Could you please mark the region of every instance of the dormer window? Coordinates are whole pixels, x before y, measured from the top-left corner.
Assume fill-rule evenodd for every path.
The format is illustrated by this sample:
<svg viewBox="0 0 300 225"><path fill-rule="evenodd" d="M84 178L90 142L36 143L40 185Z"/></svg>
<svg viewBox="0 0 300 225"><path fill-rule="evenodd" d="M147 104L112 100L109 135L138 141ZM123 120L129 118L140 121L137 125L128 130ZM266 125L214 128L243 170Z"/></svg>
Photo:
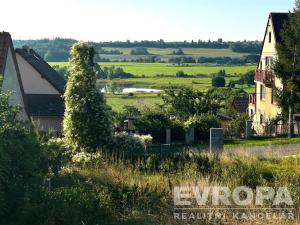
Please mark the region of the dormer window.
<svg viewBox="0 0 300 225"><path fill-rule="evenodd" d="M269 43L273 42L272 41L272 34L273 33L269 32Z"/></svg>

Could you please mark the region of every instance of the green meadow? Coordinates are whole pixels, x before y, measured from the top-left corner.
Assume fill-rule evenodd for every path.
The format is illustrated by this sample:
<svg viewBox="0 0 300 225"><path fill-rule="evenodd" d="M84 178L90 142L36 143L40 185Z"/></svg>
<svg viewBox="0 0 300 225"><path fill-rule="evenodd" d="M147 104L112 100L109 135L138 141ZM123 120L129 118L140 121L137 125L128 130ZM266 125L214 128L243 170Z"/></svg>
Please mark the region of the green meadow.
<svg viewBox="0 0 300 225"><path fill-rule="evenodd" d="M251 70L255 69L255 65L235 66L214 66L197 64L179 65L167 63L144 63L122 62L102 62L98 64L102 67L108 67L112 66L119 67L123 68L125 72L131 73L138 76L154 76L163 74L166 75L175 75L178 71L182 70L189 75L193 75L202 74L207 75L215 73L222 69L225 69L227 74L232 74L230 75L239 74L243 74ZM68 62L50 62L50 65L68 66Z"/></svg>

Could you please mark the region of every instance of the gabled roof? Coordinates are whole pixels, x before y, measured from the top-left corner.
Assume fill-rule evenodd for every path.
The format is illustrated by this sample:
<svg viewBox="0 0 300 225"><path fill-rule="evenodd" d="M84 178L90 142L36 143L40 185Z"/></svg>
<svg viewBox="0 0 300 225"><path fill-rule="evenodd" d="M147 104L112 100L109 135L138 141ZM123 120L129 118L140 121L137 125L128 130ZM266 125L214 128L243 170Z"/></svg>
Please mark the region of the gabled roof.
<svg viewBox="0 0 300 225"><path fill-rule="evenodd" d="M238 112L244 113L242 112L247 112L248 107L249 103L249 98L247 97L234 97L233 104L234 109Z"/></svg>
<svg viewBox="0 0 300 225"><path fill-rule="evenodd" d="M271 19L273 26L274 33L275 37L275 41L280 44L282 42L281 33L283 27L286 22L287 20L288 22L289 13L281 13L271 12L268 18L267 27L266 25L265 33L263 41L263 44L261 48L260 57L261 58L265 41L267 34L269 23L269 19ZM257 66L258 68L259 66L259 60Z"/></svg>
<svg viewBox="0 0 300 225"><path fill-rule="evenodd" d="M5 68L9 51L10 50L11 50L13 61L17 75L17 77L20 89L22 96L22 100L24 104L24 110L27 115L29 115L26 100L24 94L24 90L20 74L19 69L16 58L14 50L14 48L12 40L10 33L6 32L2 31L4 32L0 32L0 75L3 75L4 77ZM5 79L3 76L2 79ZM1 85L0 87L1 89Z"/></svg>
<svg viewBox="0 0 300 225"><path fill-rule="evenodd" d="M277 43L281 43L282 42L281 33L282 29L284 25L288 20L289 16L289 13L270 13L270 17L272 21L275 35L275 38Z"/></svg>
<svg viewBox="0 0 300 225"><path fill-rule="evenodd" d="M25 97L28 103L28 109L31 117L32 116L37 116L35 117L41 116L56 117L60 117L64 115L64 103L63 99L60 95L42 94L25 94Z"/></svg>
<svg viewBox="0 0 300 225"><path fill-rule="evenodd" d="M40 75L44 78L50 83L62 94L63 94L65 89L66 83L65 79L54 70L48 63L44 61L44 59L40 56L32 49L26 48L28 47L24 47L21 49L19 48L15 50L16 52L17 53L23 57L36 71L40 73Z"/></svg>
<svg viewBox="0 0 300 225"><path fill-rule="evenodd" d="M0 32L0 74L2 74L3 76L4 73L6 62L7 57L9 48L11 43L10 44L11 39L10 34L7 32Z"/></svg>

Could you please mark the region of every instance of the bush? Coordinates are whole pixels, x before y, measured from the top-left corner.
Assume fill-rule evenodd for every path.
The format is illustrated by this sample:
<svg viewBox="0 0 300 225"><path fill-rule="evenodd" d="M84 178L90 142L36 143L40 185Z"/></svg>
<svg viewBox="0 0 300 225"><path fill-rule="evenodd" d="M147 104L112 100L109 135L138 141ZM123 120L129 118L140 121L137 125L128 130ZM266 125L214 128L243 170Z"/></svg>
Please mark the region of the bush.
<svg viewBox="0 0 300 225"><path fill-rule="evenodd" d="M153 138L153 142L156 143L164 143L166 139L166 128L172 126L172 124L170 120L166 115L164 112L155 110L146 110L148 111L143 111L141 117L137 120L136 120L134 124L137 128L141 134L150 134Z"/></svg>
<svg viewBox="0 0 300 225"><path fill-rule="evenodd" d="M195 136L197 140L205 140L209 139L210 132L210 128L219 128L221 125L219 120L215 115L209 114L202 114L200 115L194 116L189 118L188 121L185 122L185 128L194 127L195 129Z"/></svg>
<svg viewBox="0 0 300 225"><path fill-rule="evenodd" d="M184 77L188 76L184 73L185 72L181 70L176 73L176 77L182 78L180 77Z"/></svg>
<svg viewBox="0 0 300 225"><path fill-rule="evenodd" d="M226 82L224 77L220 76L215 76L217 77L213 77L212 80L212 86L215 87L225 87Z"/></svg>
<svg viewBox="0 0 300 225"><path fill-rule="evenodd" d="M137 135L132 135L125 133L120 133L113 136L113 137L111 142L108 148L109 149L114 152L121 152L127 154L129 153L134 155L137 154L144 153L146 146L145 142Z"/></svg>

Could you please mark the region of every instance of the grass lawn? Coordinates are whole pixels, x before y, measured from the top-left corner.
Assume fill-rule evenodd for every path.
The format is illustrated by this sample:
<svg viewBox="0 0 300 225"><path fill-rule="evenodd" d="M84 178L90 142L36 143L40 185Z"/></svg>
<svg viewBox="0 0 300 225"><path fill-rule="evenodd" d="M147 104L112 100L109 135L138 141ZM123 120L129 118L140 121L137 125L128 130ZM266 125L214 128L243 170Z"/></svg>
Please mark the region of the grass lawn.
<svg viewBox="0 0 300 225"><path fill-rule="evenodd" d="M271 139L264 139L258 140L260 139L254 140L243 140L229 141L225 144L225 148L239 147L243 147L260 146L274 145L285 144L300 144L300 138L275 138Z"/></svg>

